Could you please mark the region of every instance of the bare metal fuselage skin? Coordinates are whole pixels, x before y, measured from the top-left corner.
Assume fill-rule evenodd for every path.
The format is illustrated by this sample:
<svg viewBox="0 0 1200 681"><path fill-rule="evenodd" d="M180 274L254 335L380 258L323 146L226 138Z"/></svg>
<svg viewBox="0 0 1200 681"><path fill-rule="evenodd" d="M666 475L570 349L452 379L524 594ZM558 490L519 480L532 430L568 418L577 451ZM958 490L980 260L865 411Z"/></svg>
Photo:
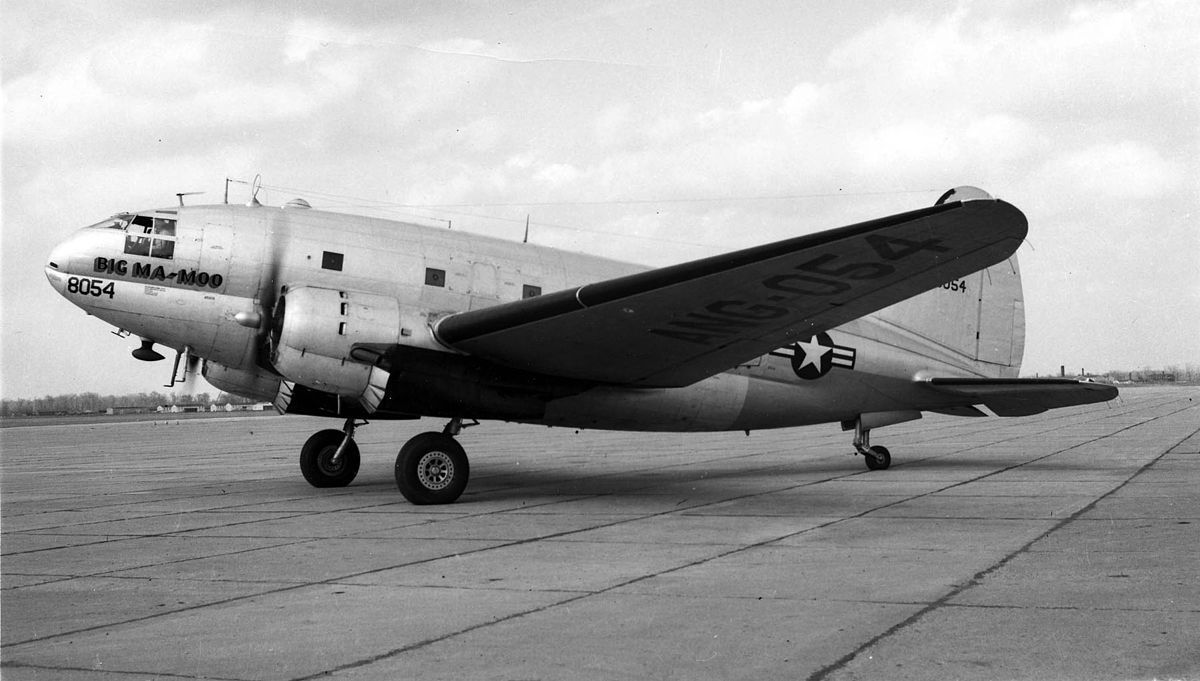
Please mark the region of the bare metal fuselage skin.
<svg viewBox="0 0 1200 681"><path fill-rule="evenodd" d="M143 211L138 224L99 225L81 230L54 249L45 273L56 290L86 312L145 339L206 359L205 377L220 389L273 400L284 378L271 365L267 348L277 301L285 290L305 289L349 292L394 306L379 339L413 351L394 357L387 397L373 418L432 416L490 418L573 427L657 431L752 430L871 418L879 425L918 417L920 411L952 410L963 403L923 384L924 376L1004 378L1017 376L1023 350L1024 324L1019 273L1014 259L840 327L807 346L784 348L683 388L642 389L591 384L551 385L538 392L538 377L500 375L520 385L515 392L486 388L492 371L437 342L431 324L446 315L642 271L644 267L534 245L509 242L451 230L298 208L218 205ZM346 417L354 415L353 401L338 397L288 411ZM417 364L446 368L416 371Z"/></svg>

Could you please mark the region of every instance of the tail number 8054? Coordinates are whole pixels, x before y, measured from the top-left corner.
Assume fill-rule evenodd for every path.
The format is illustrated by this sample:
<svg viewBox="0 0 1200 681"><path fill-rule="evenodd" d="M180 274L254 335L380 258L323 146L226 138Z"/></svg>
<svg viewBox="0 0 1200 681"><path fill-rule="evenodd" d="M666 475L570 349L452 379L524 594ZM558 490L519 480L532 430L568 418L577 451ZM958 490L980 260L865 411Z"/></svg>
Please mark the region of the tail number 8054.
<svg viewBox="0 0 1200 681"><path fill-rule="evenodd" d="M94 279L74 277L70 277L67 282L67 292L86 296L99 297L106 296L110 299L114 297L114 283L98 279Z"/></svg>

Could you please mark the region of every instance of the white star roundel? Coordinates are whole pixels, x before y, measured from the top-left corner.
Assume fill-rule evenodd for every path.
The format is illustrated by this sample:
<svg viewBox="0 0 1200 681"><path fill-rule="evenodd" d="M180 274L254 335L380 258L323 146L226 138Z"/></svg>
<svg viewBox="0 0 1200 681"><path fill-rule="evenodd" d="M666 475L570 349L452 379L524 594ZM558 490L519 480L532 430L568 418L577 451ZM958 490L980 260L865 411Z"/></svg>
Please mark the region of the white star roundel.
<svg viewBox="0 0 1200 681"><path fill-rule="evenodd" d="M855 364L856 350L850 347L835 345L828 333L820 333L805 341L801 341L771 353L772 355L790 358L793 370L799 378L810 380L818 379L826 374L835 366L853 369Z"/></svg>

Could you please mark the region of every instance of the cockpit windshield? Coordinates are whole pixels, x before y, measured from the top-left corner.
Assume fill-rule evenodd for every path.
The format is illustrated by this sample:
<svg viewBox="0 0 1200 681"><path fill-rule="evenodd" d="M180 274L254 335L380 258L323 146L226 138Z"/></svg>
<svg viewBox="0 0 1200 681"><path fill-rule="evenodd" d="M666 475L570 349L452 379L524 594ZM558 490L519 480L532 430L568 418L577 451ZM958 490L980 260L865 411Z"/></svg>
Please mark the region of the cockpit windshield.
<svg viewBox="0 0 1200 681"><path fill-rule="evenodd" d="M166 259L173 259L174 252L177 220L173 217L165 217L158 215L119 213L105 220L92 225L87 229L114 229L126 232L124 254Z"/></svg>
<svg viewBox="0 0 1200 681"><path fill-rule="evenodd" d="M124 254L166 259L173 259L176 233L176 218L157 215L126 213L120 213L90 226L86 229L114 229L126 232ZM173 215L175 211L164 211Z"/></svg>
<svg viewBox="0 0 1200 681"><path fill-rule="evenodd" d="M125 230L129 225L135 216L127 213L121 213L113 216L107 219L89 226L87 229L114 229Z"/></svg>

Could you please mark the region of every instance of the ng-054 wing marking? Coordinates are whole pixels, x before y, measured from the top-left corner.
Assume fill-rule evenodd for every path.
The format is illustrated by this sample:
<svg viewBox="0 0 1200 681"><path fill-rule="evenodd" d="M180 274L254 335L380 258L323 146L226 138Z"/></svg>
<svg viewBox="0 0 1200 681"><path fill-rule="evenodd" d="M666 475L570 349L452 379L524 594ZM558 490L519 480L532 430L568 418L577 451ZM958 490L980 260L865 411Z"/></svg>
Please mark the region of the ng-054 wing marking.
<svg viewBox="0 0 1200 681"><path fill-rule="evenodd" d="M992 199L945 203L924 209L560 291L543 296L446 316L434 326L439 341L458 350L508 366L542 374L622 385L667 387L687 385L798 340L822 332L1003 260L1015 251L1028 232L1025 216L1009 203Z"/></svg>

